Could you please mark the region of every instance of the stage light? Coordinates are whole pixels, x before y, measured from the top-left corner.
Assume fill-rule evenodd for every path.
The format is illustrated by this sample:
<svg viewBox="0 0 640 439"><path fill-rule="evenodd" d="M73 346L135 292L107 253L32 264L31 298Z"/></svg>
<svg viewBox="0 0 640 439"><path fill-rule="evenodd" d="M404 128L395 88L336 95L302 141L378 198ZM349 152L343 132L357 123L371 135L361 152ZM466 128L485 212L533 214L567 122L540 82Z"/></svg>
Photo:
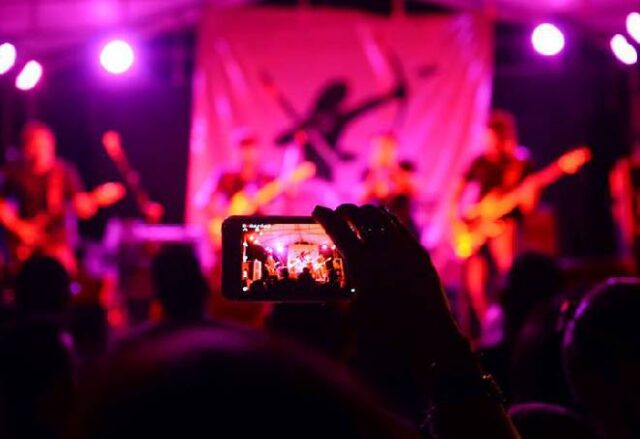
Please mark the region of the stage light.
<svg viewBox="0 0 640 439"><path fill-rule="evenodd" d="M275 247L276 247L276 252L279 253L283 253L284 251L284 245L280 244L282 243L277 243Z"/></svg>
<svg viewBox="0 0 640 439"><path fill-rule="evenodd" d="M7 42L0 45L0 75L5 73L9 71L13 66L15 62L16 58L16 50L14 45Z"/></svg>
<svg viewBox="0 0 640 439"><path fill-rule="evenodd" d="M18 89L23 90L27 90L31 89L35 87L39 81L42 75L43 70L41 65L37 61L31 60L26 63L21 71L16 78L15 85Z"/></svg>
<svg viewBox="0 0 640 439"><path fill-rule="evenodd" d="M610 41L610 45L613 52L618 59L620 61L625 64L630 65L637 63L638 55L636 49L630 44L624 36L620 34L616 34Z"/></svg>
<svg viewBox="0 0 640 439"><path fill-rule="evenodd" d="M633 12L627 15L626 24L627 32L633 37L636 42L640 43L640 12Z"/></svg>
<svg viewBox="0 0 640 439"><path fill-rule="evenodd" d="M102 66L107 72L118 75L127 72L132 66L135 59L135 55L133 49L130 44L123 40L112 40L103 47L100 54L100 62Z"/></svg>
<svg viewBox="0 0 640 439"><path fill-rule="evenodd" d="M534 49L539 53L546 56L554 56L561 52L565 44L565 39L563 34L559 28L550 23L544 23L537 26L532 33L531 40Z"/></svg>

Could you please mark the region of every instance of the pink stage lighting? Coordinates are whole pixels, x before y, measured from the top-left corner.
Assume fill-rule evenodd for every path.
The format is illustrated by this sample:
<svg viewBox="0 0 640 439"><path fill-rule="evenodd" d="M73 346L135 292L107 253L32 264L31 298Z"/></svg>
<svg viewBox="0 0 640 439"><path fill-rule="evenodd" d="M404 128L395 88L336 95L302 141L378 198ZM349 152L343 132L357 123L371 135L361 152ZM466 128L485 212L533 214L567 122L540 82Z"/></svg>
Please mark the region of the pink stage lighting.
<svg viewBox="0 0 640 439"><path fill-rule="evenodd" d="M627 65L632 65L637 62L638 56L636 49L630 44L624 36L620 34L616 34L610 41L610 45L613 52L618 59L618 60Z"/></svg>
<svg viewBox="0 0 640 439"><path fill-rule="evenodd" d="M16 58L16 50L14 45L10 43L3 43L0 47L0 75L5 73L9 71L13 66L15 62Z"/></svg>
<svg viewBox="0 0 640 439"><path fill-rule="evenodd" d="M633 12L627 15L626 24L627 31L633 38L636 42L640 43L640 12Z"/></svg>
<svg viewBox="0 0 640 439"><path fill-rule="evenodd" d="M103 47L100 54L100 62L103 68L109 73L118 75L127 72L132 66L135 59L135 55L132 46L127 42L123 40L112 40Z"/></svg>
<svg viewBox="0 0 640 439"><path fill-rule="evenodd" d="M565 39L563 34L559 28L550 23L544 23L537 26L532 33L531 40L534 49L539 53L546 56L553 56L558 54L563 50L565 43Z"/></svg>
<svg viewBox="0 0 640 439"><path fill-rule="evenodd" d="M29 90L35 87L41 78L43 71L42 66L37 61L31 60L26 63L21 71L16 78L15 85L18 89L23 90Z"/></svg>

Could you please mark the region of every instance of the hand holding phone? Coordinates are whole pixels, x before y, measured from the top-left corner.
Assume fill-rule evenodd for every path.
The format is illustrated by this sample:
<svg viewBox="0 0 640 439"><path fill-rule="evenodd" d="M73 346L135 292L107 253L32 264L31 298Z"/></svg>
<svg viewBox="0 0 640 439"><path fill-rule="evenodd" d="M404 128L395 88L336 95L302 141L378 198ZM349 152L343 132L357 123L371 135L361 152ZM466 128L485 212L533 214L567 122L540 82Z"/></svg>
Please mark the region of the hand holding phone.
<svg viewBox="0 0 640 439"><path fill-rule="evenodd" d="M352 298L356 290L347 283L343 255L319 223L309 217L259 216L233 216L226 219L222 225L223 247L223 294L231 300L252 301L326 301Z"/></svg>
<svg viewBox="0 0 640 439"><path fill-rule="evenodd" d="M460 340L461 336L452 315L437 272L428 253L405 227L393 216L382 208L371 206L358 207L347 203L333 210L318 206L312 214L331 237L344 256L347 273L358 293L351 307L360 341L364 342L387 355L393 349L397 349L399 340L416 351L411 353L412 361L422 358L421 365L428 364L450 348L452 341ZM384 341L391 341L393 346L385 353Z"/></svg>

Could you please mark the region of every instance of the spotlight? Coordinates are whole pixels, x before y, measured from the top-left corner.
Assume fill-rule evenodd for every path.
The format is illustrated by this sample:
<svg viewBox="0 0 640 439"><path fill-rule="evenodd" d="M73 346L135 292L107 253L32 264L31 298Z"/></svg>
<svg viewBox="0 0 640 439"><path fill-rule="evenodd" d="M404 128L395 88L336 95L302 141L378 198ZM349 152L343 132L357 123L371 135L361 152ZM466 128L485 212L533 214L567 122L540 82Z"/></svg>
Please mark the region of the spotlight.
<svg viewBox="0 0 640 439"><path fill-rule="evenodd" d="M41 65L37 61L31 60L26 63L21 71L16 78L15 85L18 89L23 90L27 90L31 89L35 87L39 81L42 75L43 70Z"/></svg>
<svg viewBox="0 0 640 439"><path fill-rule="evenodd" d="M633 37L636 42L640 43L640 12L633 12L627 15L626 24L627 32Z"/></svg>
<svg viewBox="0 0 640 439"><path fill-rule="evenodd" d="M630 44L624 36L620 34L616 34L610 41L610 45L613 52L618 59L618 60L627 65L631 65L637 63L638 55L636 49Z"/></svg>
<svg viewBox="0 0 640 439"><path fill-rule="evenodd" d="M118 75L127 72L133 65L135 57L133 49L129 43L123 40L112 40L103 47L100 54L100 62L103 68L109 73Z"/></svg>
<svg viewBox="0 0 640 439"><path fill-rule="evenodd" d="M7 42L0 45L0 75L5 73L10 70L13 66L15 62L16 58L16 50L14 45Z"/></svg>
<svg viewBox="0 0 640 439"><path fill-rule="evenodd" d="M553 56L559 54L565 46L565 39L563 34L559 28L550 23L544 23L537 26L532 33L531 40L534 49L539 53L546 56Z"/></svg>
<svg viewBox="0 0 640 439"><path fill-rule="evenodd" d="M276 243L276 252L281 254L282 253L284 252L284 245L280 243Z"/></svg>

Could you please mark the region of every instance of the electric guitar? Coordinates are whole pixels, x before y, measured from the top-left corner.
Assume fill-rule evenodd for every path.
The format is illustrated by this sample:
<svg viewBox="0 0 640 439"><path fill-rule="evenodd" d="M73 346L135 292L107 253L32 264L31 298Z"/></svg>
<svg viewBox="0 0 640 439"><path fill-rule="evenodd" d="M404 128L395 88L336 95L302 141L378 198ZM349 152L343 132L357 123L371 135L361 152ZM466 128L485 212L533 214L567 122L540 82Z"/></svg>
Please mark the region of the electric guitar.
<svg viewBox="0 0 640 439"><path fill-rule="evenodd" d="M231 198L227 208L223 215L217 215L209 221L208 228L209 235L215 248L219 248L221 243L221 229L222 223L226 217L233 215L252 215L262 207L268 204L279 196L290 187L315 177L316 167L312 162L303 162L295 168L287 175L275 179L267 183L253 193L242 191L235 193Z"/></svg>
<svg viewBox="0 0 640 439"><path fill-rule="evenodd" d="M583 166L591 160L592 154L588 147L579 147L564 154L554 162L543 169L527 177L515 188L505 192L499 189L495 189L486 194L477 202L464 211L459 220L454 222L452 226L454 251L457 256L464 259L474 254L489 239L500 235L504 229L504 217L520 205L529 194L542 189L566 175L575 174Z"/></svg>
<svg viewBox="0 0 640 439"><path fill-rule="evenodd" d="M18 262L23 262L36 252L49 253L52 248L69 244L59 242L59 237L52 235L51 229L56 228L60 221L65 221L64 216L56 215L49 213L41 213L32 218L26 219L20 218L12 204L0 199L0 216L3 220L3 225L10 235L11 256ZM110 206L121 200L127 194L124 186L118 183L110 182L101 185L89 192L78 194L74 202L82 201L83 206L91 206L88 211L80 215L85 220L97 213L98 209Z"/></svg>

